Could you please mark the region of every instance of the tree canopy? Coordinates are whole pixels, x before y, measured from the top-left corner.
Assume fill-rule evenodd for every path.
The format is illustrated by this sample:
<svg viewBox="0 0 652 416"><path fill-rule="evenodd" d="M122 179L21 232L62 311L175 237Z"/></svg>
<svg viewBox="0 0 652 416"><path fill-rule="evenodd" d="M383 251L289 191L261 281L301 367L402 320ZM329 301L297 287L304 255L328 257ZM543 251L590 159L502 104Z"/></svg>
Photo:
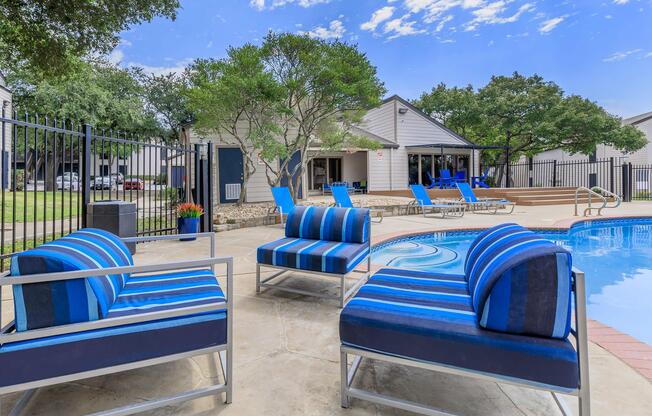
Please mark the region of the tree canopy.
<svg viewBox="0 0 652 416"><path fill-rule="evenodd" d="M251 172L255 170L255 158L264 164L269 184L276 187L283 177L296 179L288 184L296 197L300 178L309 161L321 151L340 150L347 148L376 148L378 143L351 133L351 126L360 120L367 110L378 105L386 90L376 74L376 69L355 46L339 41L326 41L303 35L269 33L260 46L252 45L229 49L227 57L221 60L196 61L191 70L192 87L189 92L191 107L196 115L196 127L201 131L211 131L228 135L240 144ZM301 161L292 167L290 161L298 152Z"/></svg>
<svg viewBox="0 0 652 416"><path fill-rule="evenodd" d="M594 102L576 95L566 95L558 85L537 75L526 77L516 72L510 76L493 76L487 85L477 90L470 86L463 88L451 87L441 84L421 96L414 104L449 127L479 144L510 147L513 158L559 148L572 153L592 154L598 144L609 145L626 152L636 151L647 144L643 133L631 126L622 126L621 119L609 113ZM498 157L503 164L506 159L506 152L486 152L485 157Z"/></svg>
<svg viewBox="0 0 652 416"><path fill-rule="evenodd" d="M93 1L79 0L30 0L22 1L0 0L0 68L6 69L20 64L27 65L35 72L46 77L51 77L67 73L80 57L94 55L98 56L110 52L119 42L118 34L132 25L151 20L158 16L174 19L179 5L179 0L97 0Z"/></svg>

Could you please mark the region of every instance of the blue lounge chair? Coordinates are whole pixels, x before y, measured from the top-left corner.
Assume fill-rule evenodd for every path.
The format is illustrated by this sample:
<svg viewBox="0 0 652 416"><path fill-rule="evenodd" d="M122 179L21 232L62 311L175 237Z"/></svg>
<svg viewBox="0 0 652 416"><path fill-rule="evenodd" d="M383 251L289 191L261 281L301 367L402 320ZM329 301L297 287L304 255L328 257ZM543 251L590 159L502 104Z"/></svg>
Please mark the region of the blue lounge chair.
<svg viewBox="0 0 652 416"><path fill-rule="evenodd" d="M360 208L360 206L354 207L353 203L350 197L348 190L345 186L334 186L330 189L332 189L333 196L335 200L335 206L342 208ZM369 209L372 216L379 219L375 222L381 223L383 221L384 213L386 211L379 209Z"/></svg>
<svg viewBox="0 0 652 416"><path fill-rule="evenodd" d="M273 187L271 188L275 204L275 206L269 215L278 214L280 217L281 224L284 224L284 218L295 208L295 204L289 191L288 187Z"/></svg>
<svg viewBox="0 0 652 416"><path fill-rule="evenodd" d="M479 187L487 189L491 188L490 187L486 182L488 177L489 171L487 168L481 176L472 177L472 186L475 187Z"/></svg>
<svg viewBox="0 0 652 416"><path fill-rule="evenodd" d="M179 240L179 235L126 238L122 239L106 231L87 228L13 256L11 260L11 274L5 273L0 277L0 288L12 285L15 320L2 327L0 334L0 395L21 391L25 392L11 414L20 414L37 388L154 365L211 353L219 353L225 383L205 386L169 397L141 402L98 414L125 415L154 409L206 396L226 394L226 402L231 403L232 390L233 258L216 258L212 252L208 258L155 265L135 266L126 244L154 240ZM214 269L219 264L226 265L227 297L218 283ZM214 233L186 234L182 237L210 238L214 248Z"/></svg>
<svg viewBox="0 0 652 416"><path fill-rule="evenodd" d="M442 218L448 217L463 217L465 210L465 206L456 201L448 201L433 203L426 190L422 185L411 185L410 188L415 199L411 203L411 205L417 207L421 212L424 217L426 217L427 212L435 212L440 214Z"/></svg>
<svg viewBox="0 0 652 416"><path fill-rule="evenodd" d="M262 287L273 288L289 292L321 297L338 299L341 308L346 301L369 276L370 268L370 216L369 209L304 206L297 206L290 213L287 219L284 238L260 246L257 251L256 293L260 293ZM288 272L301 272L340 279L339 295L335 296L326 295L322 293L298 289L282 285L283 279L275 284L273 280ZM275 274L262 280L260 274L263 267L280 270ZM360 278L348 290L346 280L354 273L360 274ZM355 268L366 260L368 270L362 271Z"/></svg>
<svg viewBox="0 0 652 416"><path fill-rule="evenodd" d="M464 274L452 275L395 269L382 269L373 275L340 313L341 406L347 408L351 397L428 415L453 414L429 406L366 390L355 386L357 372L362 372L366 361L368 366L380 361L551 392L564 415L571 415L559 394L578 395L580 416L590 416L590 404L586 309L584 274L572 268L571 254L563 248L515 224L506 224L483 231L472 244L466 256ZM404 380L401 385L409 390L410 380ZM571 321L574 316L575 328L571 331ZM433 381L432 388L437 388L437 383Z"/></svg>
<svg viewBox="0 0 652 416"><path fill-rule="evenodd" d="M456 175L453 177L454 182L458 183L462 182L466 182L466 176L465 171L458 171L454 174Z"/></svg>
<svg viewBox="0 0 652 416"><path fill-rule="evenodd" d="M516 203L503 199L481 199L477 198L472 189L468 183L457 183L456 185L465 203L472 212L485 212L493 214L497 213L499 209L504 209L511 208L505 213L510 214L514 211Z"/></svg>
<svg viewBox="0 0 652 416"><path fill-rule="evenodd" d="M428 187L428 189L438 188L441 189L446 189L453 188L455 182L453 178L450 173L450 171L446 169L441 169L439 178L433 178L430 172L426 172L431 183Z"/></svg>

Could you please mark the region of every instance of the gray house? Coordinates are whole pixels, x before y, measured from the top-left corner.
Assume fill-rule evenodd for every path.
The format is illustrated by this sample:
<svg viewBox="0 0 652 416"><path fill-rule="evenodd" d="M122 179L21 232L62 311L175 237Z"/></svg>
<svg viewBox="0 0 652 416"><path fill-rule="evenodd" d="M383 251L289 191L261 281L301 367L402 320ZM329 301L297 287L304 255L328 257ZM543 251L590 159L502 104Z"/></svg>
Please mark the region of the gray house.
<svg viewBox="0 0 652 416"><path fill-rule="evenodd" d="M354 149L325 153L316 148L302 179L302 195L321 194L324 184L336 182L364 183L369 192L408 189L410 184L422 183L427 185L431 183L430 177L438 178L440 169L449 169L453 175L460 170L467 177L477 175L479 170L479 152L476 145L452 131L399 96L395 95L386 99L380 106L369 111L360 125L354 128L354 133L365 136L380 143L383 148L373 151ZM213 142L216 148L215 156L216 160L215 200L221 203L235 202L239 197L239 191L242 179L242 155L240 150L227 135L200 138ZM273 200L266 178L264 167L261 163L256 172L248 181L246 202L260 202ZM191 130L191 141L199 141L200 137Z"/></svg>

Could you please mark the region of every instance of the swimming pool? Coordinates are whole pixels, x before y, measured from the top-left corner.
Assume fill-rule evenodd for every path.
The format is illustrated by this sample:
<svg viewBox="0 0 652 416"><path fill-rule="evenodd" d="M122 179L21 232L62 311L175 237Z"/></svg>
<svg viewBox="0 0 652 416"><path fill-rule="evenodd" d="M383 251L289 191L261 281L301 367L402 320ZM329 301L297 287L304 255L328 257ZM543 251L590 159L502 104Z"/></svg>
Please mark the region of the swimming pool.
<svg viewBox="0 0 652 416"><path fill-rule="evenodd" d="M572 251L574 266L584 271L586 276L588 312L589 316L632 336L652 346L652 325L649 321L652 316L652 217L629 219L590 220L577 223L567 231L551 230L538 230L541 234ZM449 273L462 273L466 254L471 243L479 231L449 231L431 234L406 237L393 240L374 247L371 258L374 263L403 268Z"/></svg>

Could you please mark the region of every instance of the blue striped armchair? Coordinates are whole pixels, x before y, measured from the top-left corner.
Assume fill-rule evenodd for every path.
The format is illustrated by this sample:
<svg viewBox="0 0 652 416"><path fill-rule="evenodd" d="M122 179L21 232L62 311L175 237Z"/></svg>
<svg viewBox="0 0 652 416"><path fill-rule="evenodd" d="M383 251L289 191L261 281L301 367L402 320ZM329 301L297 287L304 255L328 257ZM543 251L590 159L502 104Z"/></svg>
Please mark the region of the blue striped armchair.
<svg viewBox="0 0 652 416"><path fill-rule="evenodd" d="M435 408L361 390L351 386L363 357L521 386L551 392L565 414L560 393L578 396L581 416L590 415L584 277L581 272L572 270L571 254L563 248L516 224L504 224L481 232L468 251L463 275L441 274L393 269L382 269L374 274L343 309L340 318L342 407L348 407L350 398L354 397L426 414L449 414ZM352 367L348 368L348 355L357 356ZM575 329L571 331L571 319L575 316ZM572 306L573 292L575 308L573 315Z"/></svg>
<svg viewBox="0 0 652 416"><path fill-rule="evenodd" d="M341 306L367 278L370 268L370 214L368 209L305 206L297 206L289 213L286 225L284 238L260 246L257 251L257 264L256 289L259 294L263 286L291 292L316 296L324 296L317 293L281 285L272 281L287 272L302 272L340 278L340 289L338 296L329 296L339 300ZM346 288L346 279L353 273L358 273L362 275L351 288ZM262 267L276 269L277 273L262 280L260 275ZM368 268L362 272L355 269L366 260Z"/></svg>
<svg viewBox="0 0 652 416"><path fill-rule="evenodd" d="M232 354L232 258L216 258L212 253L205 259L136 267L125 243L152 240L178 239L179 235L169 236L139 237L123 239L103 230L87 228L13 256L9 272L0 277L0 287L13 286L14 320L4 326L1 315L0 352L0 395L25 390L25 400L20 400L14 414L19 414L35 388L138 368L208 353L220 353L226 383L112 410L120 414L129 414L204 396L226 394L226 403L231 402L232 388L231 366ZM227 292L226 296L216 278L214 267L221 264L227 266ZM215 239L212 232L192 236Z"/></svg>

